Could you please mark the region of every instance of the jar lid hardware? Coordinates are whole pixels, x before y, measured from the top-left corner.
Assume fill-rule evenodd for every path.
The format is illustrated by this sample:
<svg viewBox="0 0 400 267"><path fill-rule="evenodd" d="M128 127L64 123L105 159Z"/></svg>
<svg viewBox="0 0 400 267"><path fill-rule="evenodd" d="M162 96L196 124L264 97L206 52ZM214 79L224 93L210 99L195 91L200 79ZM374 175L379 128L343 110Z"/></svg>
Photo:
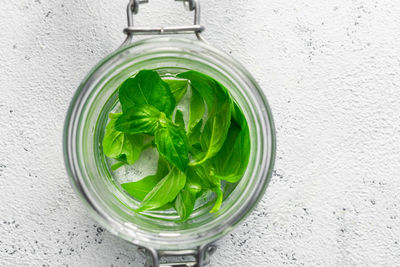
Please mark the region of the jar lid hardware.
<svg viewBox="0 0 400 267"><path fill-rule="evenodd" d="M200 25L200 5L198 0L174 0L176 1L183 2L185 8L190 11L194 12L194 25L184 26L162 27L138 27L134 26L134 21L133 19L134 15L138 13L140 4L149 3L149 0L130 0L127 9L127 13L128 27L124 29L124 33L127 34L127 40L123 43L126 44L131 41L133 35L143 35L166 34L187 34L194 33L200 41L205 41L201 35L205 28Z"/></svg>
<svg viewBox="0 0 400 267"><path fill-rule="evenodd" d="M216 246L211 244L201 246L196 249L188 250L166 251L158 251L152 248L139 247L139 251L142 256L146 259L146 267L202 267L209 266L210 262L210 257L216 250ZM184 261L180 262L176 262L160 263L160 259L163 257L172 257L174 256L193 256L195 260Z"/></svg>

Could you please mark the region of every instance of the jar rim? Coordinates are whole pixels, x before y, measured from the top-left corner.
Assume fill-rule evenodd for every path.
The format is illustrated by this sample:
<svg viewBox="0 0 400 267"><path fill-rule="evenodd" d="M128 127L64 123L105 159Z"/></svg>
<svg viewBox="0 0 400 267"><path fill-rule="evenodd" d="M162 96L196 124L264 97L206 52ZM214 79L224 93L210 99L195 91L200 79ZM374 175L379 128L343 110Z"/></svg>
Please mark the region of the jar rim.
<svg viewBox="0 0 400 267"><path fill-rule="evenodd" d="M275 159L276 144L274 124L270 108L263 93L258 85L246 69L239 63L215 48L205 43L199 41L182 38L160 37L154 37L141 40L119 49L112 53L101 61L90 71L77 90L71 102L66 118L64 128L64 154L65 164L73 187L80 197L82 201L89 210L91 215L104 227L112 233L121 237L128 241L141 246L152 247L159 249L171 249L192 247L211 242L223 236L241 221L249 215L264 194L264 192L271 178ZM77 125L76 120L81 114L83 102L82 95L90 93L90 89L86 86L93 78L100 79L107 70L108 64L115 64L118 62L112 62L118 57L124 57L125 52L139 48L146 49L146 47L169 49L173 49L178 44L208 52L220 60L225 60L235 72L240 74L242 79L246 79L246 82L251 85L261 110L260 115L263 120L267 132L262 133L267 140L268 146L264 158L264 162L266 169L261 172L258 183L249 199L229 219L229 223L225 223L218 225L210 225L209 228L213 231L197 233L197 240L180 240L175 244L170 244L172 236L157 236L157 240L151 239L152 234L146 233L142 233L130 223L116 220L107 214L101 207L91 196L82 180L81 173L79 169L79 165L74 157L75 149L75 141L71 138L75 133Z"/></svg>

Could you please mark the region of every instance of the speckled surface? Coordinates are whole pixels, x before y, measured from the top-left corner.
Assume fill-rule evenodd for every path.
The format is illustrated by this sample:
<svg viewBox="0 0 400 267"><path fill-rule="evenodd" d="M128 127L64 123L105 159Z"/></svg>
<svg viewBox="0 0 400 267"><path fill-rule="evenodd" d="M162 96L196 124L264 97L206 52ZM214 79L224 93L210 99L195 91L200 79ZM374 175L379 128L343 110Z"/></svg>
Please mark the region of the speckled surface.
<svg viewBox="0 0 400 267"><path fill-rule="evenodd" d="M264 89L275 116L278 139L278 154L274 176L266 195L253 214L239 227L218 242L219 249L212 258L213 266L400 266L400 40L400 4L398 0L267 1L261 0L246 1L242 0L221 1L203 0L202 20L207 29L205 36L211 43L240 60L256 78ZM80 0L66 1L21 0L17 1L2 1L0 9L0 249L0 266L141 266L143 261L133 246L103 230L88 216L70 187L64 168L62 154L62 127L68 103L80 81L96 62L119 46L124 37L121 31L125 24L125 0ZM183 13L179 4L172 5L172 0L152 0L150 5L143 7L137 19L139 25L171 25L191 22L191 14Z"/></svg>

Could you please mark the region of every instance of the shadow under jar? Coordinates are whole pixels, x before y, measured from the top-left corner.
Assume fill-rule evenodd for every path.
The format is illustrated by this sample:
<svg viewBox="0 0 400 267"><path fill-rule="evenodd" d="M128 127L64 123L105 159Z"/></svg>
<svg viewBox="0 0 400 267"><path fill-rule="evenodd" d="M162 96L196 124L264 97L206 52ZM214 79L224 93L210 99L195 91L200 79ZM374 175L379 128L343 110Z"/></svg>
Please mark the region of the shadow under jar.
<svg viewBox="0 0 400 267"><path fill-rule="evenodd" d="M237 62L206 43L196 40L165 37L158 37L139 41L121 48L100 62L87 76L75 94L67 114L64 132L64 150L66 166L74 188L88 208L91 214L104 228L126 240L146 249L146 254L153 266L158 266L160 257L166 255L193 255L198 265L185 266L202 266L208 262L208 253L212 250L210 244L227 233L249 214L263 195L271 176L275 155L275 132L271 112L262 91L249 73ZM238 104L246 118L249 127L251 148L248 166L242 178L224 194L224 200L219 211L215 213L209 213L210 205L198 205L188 221L182 222L174 210L158 211L149 211L142 213L133 212L141 204L123 190L118 181L113 175L108 161L102 150L102 143L109 114L115 107L118 102L118 87L127 79L145 68L155 70L163 77L169 76L185 71L194 70L212 77L227 88L233 100Z"/></svg>

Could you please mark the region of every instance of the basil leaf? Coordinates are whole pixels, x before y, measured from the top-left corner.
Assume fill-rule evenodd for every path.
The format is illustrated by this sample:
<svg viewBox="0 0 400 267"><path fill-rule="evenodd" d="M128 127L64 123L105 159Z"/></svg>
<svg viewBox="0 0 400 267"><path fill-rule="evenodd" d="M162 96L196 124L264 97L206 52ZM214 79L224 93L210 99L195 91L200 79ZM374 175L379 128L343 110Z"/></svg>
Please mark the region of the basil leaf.
<svg viewBox="0 0 400 267"><path fill-rule="evenodd" d="M193 160L194 159L195 161L199 161L204 158L205 154L202 150L201 147L202 146L198 143L191 146L190 151Z"/></svg>
<svg viewBox="0 0 400 267"><path fill-rule="evenodd" d="M174 200L178 194L185 185L186 181L186 174L178 169L174 167L163 179L159 181L155 187L148 193L142 202L140 206L136 211L138 212L155 209L161 207L166 204Z"/></svg>
<svg viewBox="0 0 400 267"><path fill-rule="evenodd" d="M200 144L201 131L203 122L201 119L197 124L198 125L194 126L188 135L189 144L192 146L196 144Z"/></svg>
<svg viewBox="0 0 400 267"><path fill-rule="evenodd" d="M216 175L221 179L225 180L229 180L230 183L232 179L236 178L227 178L231 176L236 176L240 168L241 162L241 156L240 145L238 151L236 151L237 146L235 147L237 139L241 131L239 126L233 121L230 128L229 127L228 135L226 139L224 144L221 149L213 159L213 167L214 165ZM220 177L224 175L224 178Z"/></svg>
<svg viewBox="0 0 400 267"><path fill-rule="evenodd" d="M181 191L178 195L175 201L175 208L177 212L183 221L187 220L193 211L195 206L196 198L205 190L213 188L214 186L210 184L207 180L200 178L196 173L193 167L189 167L187 171L187 175L185 187Z"/></svg>
<svg viewBox="0 0 400 267"><path fill-rule="evenodd" d="M142 106L137 106L129 109L121 116L117 119L115 127L117 130L126 133L132 133L130 134L141 133L154 134L158 126L160 119L166 119L164 114L159 111L154 107L150 105L140 105Z"/></svg>
<svg viewBox="0 0 400 267"><path fill-rule="evenodd" d="M192 89L194 88L201 96L205 101L207 105L209 110L211 110L214 103L214 100L216 92L216 87L218 90L216 83L216 81L210 77L201 73L194 71L186 71L188 72L181 73L176 77L183 78L189 80L191 85Z"/></svg>
<svg viewBox="0 0 400 267"><path fill-rule="evenodd" d="M112 165L111 166L111 170L115 171L116 170L125 165L126 164L125 162L121 160L121 161L118 162Z"/></svg>
<svg viewBox="0 0 400 267"><path fill-rule="evenodd" d="M214 159L214 166L216 175L219 179L229 181L227 182L233 183L237 182L243 175L247 167L250 153L250 137L247 122L240 108L234 103L232 110L232 122L228 134L228 136L223 146Z"/></svg>
<svg viewBox="0 0 400 267"><path fill-rule="evenodd" d="M184 188L179 193L176 198L175 203L175 208L179 216L181 217L182 221L183 221L187 220L193 211L194 210L195 200L195 195L191 193L188 189Z"/></svg>
<svg viewBox="0 0 400 267"><path fill-rule="evenodd" d="M211 213L218 211L221 205L223 198L223 193L221 187L220 179L214 175L214 170L211 166L209 161L207 161L201 165L191 166L188 169L187 185L184 187L195 189L194 191L197 195L205 190L211 190L217 194L216 202L210 212Z"/></svg>
<svg viewBox="0 0 400 267"><path fill-rule="evenodd" d="M158 166L156 174L154 175L147 176L139 181L121 184L122 188L132 196L139 200L139 201L143 201L143 200L146 196L158 183L162 178L168 174L170 170L167 161L161 157L160 157L158 161Z"/></svg>
<svg viewBox="0 0 400 267"><path fill-rule="evenodd" d="M210 211L210 213L214 213L218 211L219 210L223 200L223 193L220 187L221 186L217 186L212 189L217 195L216 201L213 207Z"/></svg>
<svg viewBox="0 0 400 267"><path fill-rule="evenodd" d="M200 167L195 166L197 167L188 167L187 176L187 182L185 187L193 194L197 196L203 190L207 189L211 189L213 186L213 184L209 182L211 178L204 177L207 175L205 169L202 168L198 169Z"/></svg>
<svg viewBox="0 0 400 267"><path fill-rule="evenodd" d="M176 112L175 117L175 124L183 130L185 130L185 124L182 111L178 109Z"/></svg>
<svg viewBox="0 0 400 267"><path fill-rule="evenodd" d="M205 108L204 101L200 94L197 91L197 90L192 87L192 94L190 102L189 112L188 133L190 134L192 130L196 127L202 119L205 112Z"/></svg>
<svg viewBox="0 0 400 267"><path fill-rule="evenodd" d="M211 189L220 185L220 181L218 178L214 176L214 170L211 165L209 161L206 161L206 162L200 165L192 166L189 167L189 170L193 170L196 176L200 178L201 183L201 187L204 189ZM191 178L196 177L191 174L190 172Z"/></svg>
<svg viewBox="0 0 400 267"><path fill-rule="evenodd" d="M167 83L169 85L170 89L171 92L175 99L176 103L179 103L180 101L186 93L187 91L188 86L188 82L187 80L177 79L163 79L163 81Z"/></svg>
<svg viewBox="0 0 400 267"><path fill-rule="evenodd" d="M108 118L109 116L110 120L114 120L119 118L122 114L122 112L120 113L109 113Z"/></svg>
<svg viewBox="0 0 400 267"><path fill-rule="evenodd" d="M175 204L174 202L170 202L158 208L151 210L154 211L163 211L171 209L174 209L175 208Z"/></svg>
<svg viewBox="0 0 400 267"><path fill-rule="evenodd" d="M242 127L239 126L237 122L233 120L229 130L227 138L223 146L213 160L213 165L215 169L215 174L219 179L227 181L233 183L237 182L242 176L246 169L249 160L250 148L250 143L249 132L248 127L246 122L243 123Z"/></svg>
<svg viewBox="0 0 400 267"><path fill-rule="evenodd" d="M119 99L124 113L133 107L147 104L148 105L152 105L160 111L165 113L167 116L171 115L175 107L176 103L175 99L171 92L169 85L161 79L158 73L152 70L141 70L134 78L130 78L121 85L119 89Z"/></svg>
<svg viewBox="0 0 400 267"><path fill-rule="evenodd" d="M196 185L195 188L201 189L198 193L204 192L204 190L210 190L216 193L217 195L216 201L213 207L210 212L211 213L218 211L221 205L223 198L223 193L221 189L221 184L220 179L214 175L214 169L210 166L210 162L206 161L205 163L196 166L192 166L188 168L188 181L191 181L192 184Z"/></svg>
<svg viewBox="0 0 400 267"><path fill-rule="evenodd" d="M114 119L109 122L106 127L106 131L103 140L103 151L105 155L111 158L116 158L120 156L122 151L122 149L124 142L124 133L120 132L115 129L115 125L116 119Z"/></svg>
<svg viewBox="0 0 400 267"><path fill-rule="evenodd" d="M206 75L193 71L189 71L184 73L179 74L178 77L189 79L191 85L201 96L206 102L208 109L208 117L201 136L201 142L204 153L205 151L205 156L199 161L192 163L192 165L202 164L204 162L215 155L221 148L225 140L230 125L231 117L231 107L232 103L226 89L219 83L210 77Z"/></svg>
<svg viewBox="0 0 400 267"><path fill-rule="evenodd" d="M163 177L167 175L171 170L171 168L168 162L164 157L160 156L159 155L158 165L156 175L160 177Z"/></svg>
<svg viewBox="0 0 400 267"><path fill-rule="evenodd" d="M122 149L122 154L125 154L127 163L131 165L134 164L139 157L143 149L143 141L146 137L142 134L134 134L136 135L129 134L125 134L124 137L124 141Z"/></svg>
<svg viewBox="0 0 400 267"><path fill-rule="evenodd" d="M189 159L188 156L188 141L185 132L181 129L171 123L169 123L164 126L160 126L155 133L155 142L158 150L161 155L165 157L168 161L179 169L185 173Z"/></svg>
<svg viewBox="0 0 400 267"><path fill-rule="evenodd" d="M200 178L202 191L206 190L210 190L216 193L217 195L216 201L213 207L210 211L210 213L212 213L218 211L221 205L223 198L223 193L221 189L221 183L219 179L215 176L214 175L214 171L212 167L211 168L210 163L211 162L207 161L206 162L200 165L190 167L189 170L193 170L195 174L194 176L191 172L187 172L190 173L191 180L196 178L196 176Z"/></svg>
<svg viewBox="0 0 400 267"><path fill-rule="evenodd" d="M197 164L200 164L206 160L214 156L221 148L226 138L230 124L230 104L228 100L227 102L221 103L213 116L208 119L205 125L203 132L201 136L201 141L203 148L203 150L207 151L205 157Z"/></svg>
<svg viewBox="0 0 400 267"><path fill-rule="evenodd" d="M146 196L157 184L161 179L162 177L161 178L156 175L149 175L151 176L147 176L140 180L139 181L121 184L122 188L132 196L138 200L143 202L143 200Z"/></svg>
<svg viewBox="0 0 400 267"><path fill-rule="evenodd" d="M108 157L113 158L119 160L122 158L129 164L133 164L139 157L141 153L143 145L144 135L140 134L135 135L127 134L117 131L116 127L116 123L117 119L121 117L122 114L113 114L111 119L106 128L105 135L102 142L103 148L103 153Z"/></svg>
<svg viewBox="0 0 400 267"><path fill-rule="evenodd" d="M233 102L232 113L232 117L242 128L244 124L245 125L247 126L247 122L243 113L237 104Z"/></svg>

